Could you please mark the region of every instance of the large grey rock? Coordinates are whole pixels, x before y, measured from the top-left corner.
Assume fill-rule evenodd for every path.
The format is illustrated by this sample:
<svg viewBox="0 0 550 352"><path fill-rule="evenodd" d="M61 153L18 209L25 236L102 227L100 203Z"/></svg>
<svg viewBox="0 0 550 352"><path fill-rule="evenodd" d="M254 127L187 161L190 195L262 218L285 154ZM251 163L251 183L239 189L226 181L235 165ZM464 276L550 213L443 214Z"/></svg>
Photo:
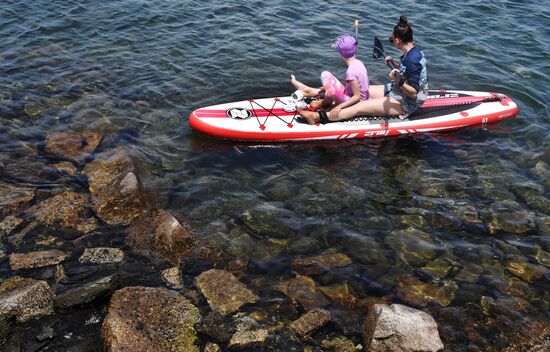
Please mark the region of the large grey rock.
<svg viewBox="0 0 550 352"><path fill-rule="evenodd" d="M398 352L422 352L439 351L444 348L443 344L439 336L437 325L433 317L426 313L403 305L395 304L391 305L377 304L372 307L364 322L363 336L366 349L370 352L389 352L393 351Z"/></svg>
<svg viewBox="0 0 550 352"><path fill-rule="evenodd" d="M168 262L174 265L178 265L192 249L196 241L181 225L177 219L165 210L159 209L159 210L144 214L132 224L128 230L128 235L126 240L127 244L131 247L138 253L153 259L160 259Z"/></svg>
<svg viewBox="0 0 550 352"><path fill-rule="evenodd" d="M15 317L18 322L23 322L43 316L53 314L53 301L54 295L53 291L45 281L40 281L28 278L23 278L18 276L14 276L3 282L0 286L0 321Z"/></svg>
<svg viewBox="0 0 550 352"><path fill-rule="evenodd" d="M198 352L199 348L195 343L197 338L194 326L200 319L200 314L197 308L179 293L163 288L133 287L126 287L114 293L109 304L108 313L103 323L102 332L107 351L119 351Z"/></svg>
<svg viewBox="0 0 550 352"><path fill-rule="evenodd" d="M195 279L196 285L206 298L212 310L224 314L231 313L239 309L242 305L256 301L258 297L242 283L232 274L224 270L212 269L202 273Z"/></svg>

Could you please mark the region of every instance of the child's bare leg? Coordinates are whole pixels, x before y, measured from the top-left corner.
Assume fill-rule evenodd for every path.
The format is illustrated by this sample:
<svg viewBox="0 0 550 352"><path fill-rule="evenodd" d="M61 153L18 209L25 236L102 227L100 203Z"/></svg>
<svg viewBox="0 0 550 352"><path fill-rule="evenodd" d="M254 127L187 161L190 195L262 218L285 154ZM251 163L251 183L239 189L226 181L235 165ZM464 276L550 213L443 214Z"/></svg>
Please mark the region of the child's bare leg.
<svg viewBox="0 0 550 352"><path fill-rule="evenodd" d="M297 90L301 90L304 94L304 96L315 96L319 94L320 90L319 88L313 88L308 86L297 80L296 81L295 75L291 74L291 82L293 85Z"/></svg>

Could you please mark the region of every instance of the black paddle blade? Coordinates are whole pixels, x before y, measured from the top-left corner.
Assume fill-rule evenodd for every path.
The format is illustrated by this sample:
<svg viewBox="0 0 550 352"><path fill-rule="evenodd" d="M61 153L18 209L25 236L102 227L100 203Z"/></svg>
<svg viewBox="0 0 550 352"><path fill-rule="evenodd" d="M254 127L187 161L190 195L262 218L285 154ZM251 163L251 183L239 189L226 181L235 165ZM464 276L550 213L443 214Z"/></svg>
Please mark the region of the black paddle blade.
<svg viewBox="0 0 550 352"><path fill-rule="evenodd" d="M383 47L381 42L378 37L375 36L374 41L373 58L377 59L380 58L384 58L385 56Z"/></svg>

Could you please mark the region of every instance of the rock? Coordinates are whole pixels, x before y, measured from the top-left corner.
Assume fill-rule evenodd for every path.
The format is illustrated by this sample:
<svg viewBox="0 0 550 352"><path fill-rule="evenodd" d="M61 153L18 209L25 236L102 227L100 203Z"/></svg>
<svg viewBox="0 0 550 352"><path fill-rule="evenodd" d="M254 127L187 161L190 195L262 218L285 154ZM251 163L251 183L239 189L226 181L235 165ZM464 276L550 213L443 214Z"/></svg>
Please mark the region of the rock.
<svg viewBox="0 0 550 352"><path fill-rule="evenodd" d="M271 237L280 238L287 238L294 237L297 233L298 223L290 211L277 207L271 204L262 204L248 211L243 214L243 221L254 233Z"/></svg>
<svg viewBox="0 0 550 352"><path fill-rule="evenodd" d="M55 300L56 306L64 309L68 309L72 307L85 304L91 302L97 298L101 298L106 297L116 290L119 281L117 273L74 288L72 288L60 294L58 294Z"/></svg>
<svg viewBox="0 0 550 352"><path fill-rule="evenodd" d="M249 331L237 331L232 337L228 345L228 348L249 348L256 345L259 345L265 342L269 335L268 331L264 329Z"/></svg>
<svg viewBox="0 0 550 352"><path fill-rule="evenodd" d="M413 277L399 275L396 277L397 291L398 296L406 303L417 306L426 307L429 302L435 302L442 306L448 306L452 301L454 297L453 293L458 287L455 283L450 281L446 282L441 286L423 282Z"/></svg>
<svg viewBox="0 0 550 352"><path fill-rule="evenodd" d="M550 269L540 265L536 264L530 263L525 257L517 255L508 255L506 257L507 261L505 267L507 271L525 281L530 283L541 278L550 273Z"/></svg>
<svg viewBox="0 0 550 352"><path fill-rule="evenodd" d="M298 319L290 324L289 327L298 337L302 338L306 337L316 330L318 329L328 322L331 318L331 313L325 309L317 308L309 311Z"/></svg>
<svg viewBox="0 0 550 352"><path fill-rule="evenodd" d="M77 174L77 170L75 166L70 162L66 161L62 161L52 165L51 166L58 171L62 173L65 173L71 176L75 176Z"/></svg>
<svg viewBox="0 0 550 352"><path fill-rule="evenodd" d="M24 113L30 117L34 119L37 119L44 111L45 109L46 108L39 103L35 102L26 102L24 106Z"/></svg>
<svg viewBox="0 0 550 352"><path fill-rule="evenodd" d="M3 320L15 317L18 322L23 322L43 316L53 314L53 304L54 292L46 282L32 279L14 276L0 284L0 320Z"/></svg>
<svg viewBox="0 0 550 352"><path fill-rule="evenodd" d="M89 202L89 196L86 194L67 191L45 200L29 209L29 212L32 212L38 221L51 226L58 225L65 229L74 229L84 233L89 233L97 229L98 225L94 218L90 217Z"/></svg>
<svg viewBox="0 0 550 352"><path fill-rule="evenodd" d="M62 159L72 160L78 163L82 163L92 153L93 153L100 143L102 138L101 133L84 130L83 132L71 131L51 134L47 136L45 150L49 153Z"/></svg>
<svg viewBox="0 0 550 352"><path fill-rule="evenodd" d="M492 218L490 224L493 227L495 231L502 231L510 233L519 234L527 233L536 229L536 224L534 214L529 212L518 203L510 200L505 200L503 201L496 202L491 205Z"/></svg>
<svg viewBox="0 0 550 352"><path fill-rule="evenodd" d="M64 252L59 250L43 250L41 251L37 251L26 253L14 253L9 255L10 266L12 270L26 269L44 267L52 265L56 265L62 262L69 255Z"/></svg>
<svg viewBox="0 0 550 352"><path fill-rule="evenodd" d="M21 219L15 216L10 215L10 216L5 217L3 221L0 224L0 232L6 235L10 235L14 229L16 229L23 221L23 219Z"/></svg>
<svg viewBox="0 0 550 352"><path fill-rule="evenodd" d="M15 185L3 184L0 187L0 219L7 215L13 214L17 214L25 210L29 206L30 202L34 199L35 195L35 189L27 187L19 187Z"/></svg>
<svg viewBox="0 0 550 352"><path fill-rule="evenodd" d="M318 288L314 280L306 276L297 275L296 278L282 282L278 285L278 289L287 295L292 301L297 302L305 309L308 310L315 308L320 308L326 306L330 303L320 290Z"/></svg>
<svg viewBox="0 0 550 352"><path fill-rule="evenodd" d="M352 263L351 259L347 255L340 253L333 254L329 254L321 255L315 257L303 258L298 258L293 260L292 263L291 268L303 274L310 275L314 275L321 274L329 270L340 267L344 267Z"/></svg>
<svg viewBox="0 0 550 352"><path fill-rule="evenodd" d="M99 247L94 248L86 248L83 253L79 259L79 262L83 264L112 264L119 263L123 262L124 258L124 253L121 249L115 248Z"/></svg>
<svg viewBox="0 0 550 352"><path fill-rule="evenodd" d="M424 265L429 261L435 258L438 254L438 247L427 233L412 228L407 230L400 230L394 231L385 238L384 242L393 249L402 260L412 266L417 267Z"/></svg>
<svg viewBox="0 0 550 352"><path fill-rule="evenodd" d="M147 198L146 193L141 182L135 173L135 166L132 160L129 156L125 148L119 147L103 153L98 154L95 160L91 162L84 168L83 173L88 177L89 189L92 195L92 206L97 215L109 225L128 225L136 218L142 214L144 210L151 207Z"/></svg>
<svg viewBox="0 0 550 352"><path fill-rule="evenodd" d="M183 289L183 281L181 271L179 267L171 267L173 268L166 269L161 272L161 276L163 281L166 285L168 287L172 289Z"/></svg>
<svg viewBox="0 0 550 352"><path fill-rule="evenodd" d="M214 343L208 342L205 346L203 352L221 352L221 350L220 346Z"/></svg>
<svg viewBox="0 0 550 352"><path fill-rule="evenodd" d="M159 209L159 210L145 213L130 226L126 240L127 244L131 247L138 253L152 259L158 259L169 262L174 265L178 265L191 250L196 243L196 241L181 225L176 218L165 210Z"/></svg>
<svg viewBox="0 0 550 352"><path fill-rule="evenodd" d="M224 342L229 341L232 336L236 330L236 326L231 316L223 315L215 311L212 311L197 324L196 328L199 333L204 334L213 338L219 341L223 341Z"/></svg>
<svg viewBox="0 0 550 352"><path fill-rule="evenodd" d="M437 325L433 317L426 313L403 305L395 304L389 305L376 304L365 319L363 336L366 350L370 352L389 351L400 351L407 352L420 351L424 352L431 351L441 351L444 347L439 335Z"/></svg>
<svg viewBox="0 0 550 352"><path fill-rule="evenodd" d="M206 298L212 310L224 314L231 313L239 309L242 305L256 301L259 298L243 284L232 274L223 270L212 269L202 273L196 278L195 283L201 292Z"/></svg>
<svg viewBox="0 0 550 352"><path fill-rule="evenodd" d="M326 339L322 341L322 346L325 348L335 352L356 352L362 350L361 344L356 347L352 341L342 335L331 340Z"/></svg>
<svg viewBox="0 0 550 352"><path fill-rule="evenodd" d="M162 288L132 287L127 287L115 292L112 297L108 309L108 313L104 320L102 328L102 334L108 351L143 351L198 352L199 348L195 344L197 337L193 326L200 320L200 314L197 308L177 292Z"/></svg>
<svg viewBox="0 0 550 352"><path fill-rule="evenodd" d="M353 295L350 291L348 284L344 283L343 284L339 284L331 286L320 287L321 292L330 299L333 303L337 303L348 306L353 306L358 301L357 297Z"/></svg>

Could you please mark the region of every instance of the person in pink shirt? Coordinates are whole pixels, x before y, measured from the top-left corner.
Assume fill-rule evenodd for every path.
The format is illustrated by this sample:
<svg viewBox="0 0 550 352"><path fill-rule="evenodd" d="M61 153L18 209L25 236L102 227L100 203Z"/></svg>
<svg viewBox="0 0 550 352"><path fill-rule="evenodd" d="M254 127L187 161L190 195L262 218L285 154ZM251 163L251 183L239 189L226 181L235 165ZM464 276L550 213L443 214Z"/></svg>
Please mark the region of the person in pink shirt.
<svg viewBox="0 0 550 352"><path fill-rule="evenodd" d="M291 83L306 97L313 97L320 96L324 98L319 102L313 101L310 105L311 107L317 108L326 115L325 111L329 111L330 117L336 119L340 111L357 103L369 99L369 82L367 70L363 62L356 58L357 48L357 39L352 35L345 35L338 38L333 45L338 51L341 57L348 66L345 77L346 85L343 84L331 73L325 70L321 75L322 88L313 88L306 85L296 79L294 75L291 75ZM307 114L308 110L301 109L302 106L297 105L297 113L309 123L312 124L319 122L320 118L320 114Z"/></svg>

